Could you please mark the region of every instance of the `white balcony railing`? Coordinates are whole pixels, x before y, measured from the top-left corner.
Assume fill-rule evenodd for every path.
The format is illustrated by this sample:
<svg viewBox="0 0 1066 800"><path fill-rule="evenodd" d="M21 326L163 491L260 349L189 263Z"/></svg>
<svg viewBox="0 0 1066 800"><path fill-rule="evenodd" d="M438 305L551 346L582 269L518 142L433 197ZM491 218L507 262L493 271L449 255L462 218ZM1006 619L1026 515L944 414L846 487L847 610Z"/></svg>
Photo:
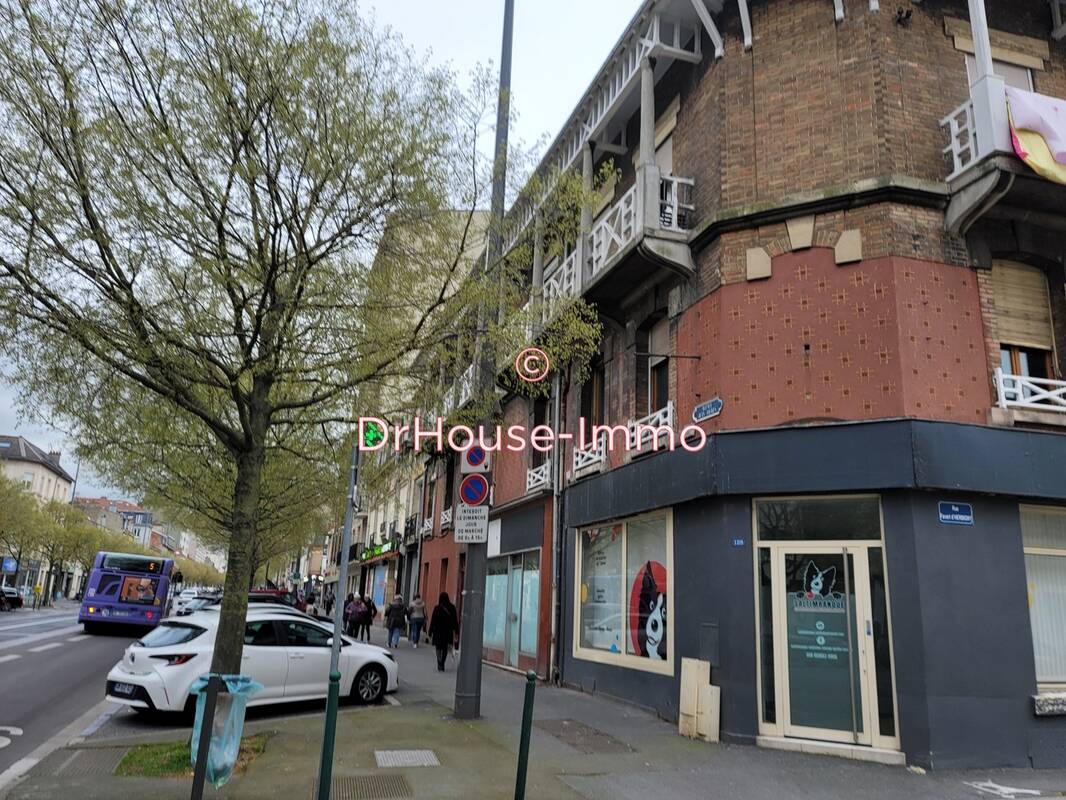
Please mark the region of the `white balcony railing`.
<svg viewBox="0 0 1066 800"><path fill-rule="evenodd" d="M544 306L544 325L548 324L555 316L560 306L560 301L577 295L579 255L583 248L578 246L564 259L560 265L545 278L543 290Z"/></svg>
<svg viewBox="0 0 1066 800"><path fill-rule="evenodd" d="M998 398L998 403L1001 408L1018 408L1031 410L1056 412L1066 414L1066 381L1026 377L1004 373L1000 367L995 370L995 381Z"/></svg>
<svg viewBox="0 0 1066 800"><path fill-rule="evenodd" d="M527 470L526 492L530 492L549 486L551 476L550 467L550 461L545 461L545 463Z"/></svg>
<svg viewBox="0 0 1066 800"><path fill-rule="evenodd" d="M421 528L421 533L424 535L428 534L432 532L433 528L432 520L427 518L423 520Z"/></svg>
<svg viewBox="0 0 1066 800"><path fill-rule="evenodd" d="M634 184L608 211L593 227L591 234L592 246L591 274L594 278L601 272L609 261L635 239L638 231L637 189L639 184Z"/></svg>
<svg viewBox="0 0 1066 800"><path fill-rule="evenodd" d="M654 434L652 429L657 429L659 438L667 436L666 429L673 429L674 423L674 406L671 400L665 407L645 417L628 423L630 447L634 450L644 450L646 446L651 444ZM637 446L639 429L639 447Z"/></svg>
<svg viewBox="0 0 1066 800"><path fill-rule="evenodd" d="M592 448L585 450L581 450L576 447L573 452L573 470L575 474L605 462L607 453L606 442L606 433L601 433L597 441Z"/></svg>
<svg viewBox="0 0 1066 800"><path fill-rule="evenodd" d="M694 180L670 175L661 177L659 204L659 218L662 229L677 232L683 232L689 230L693 223L695 208L693 201Z"/></svg>
<svg viewBox="0 0 1066 800"><path fill-rule="evenodd" d="M442 511L440 515L440 527L443 529L452 525L453 516L453 512L452 508L447 508Z"/></svg>
<svg viewBox="0 0 1066 800"><path fill-rule="evenodd" d="M947 179L952 180L978 159L977 139L975 125L973 101L969 98L941 121L940 126L948 128L949 144L942 151L951 155L953 168Z"/></svg>
<svg viewBox="0 0 1066 800"><path fill-rule="evenodd" d="M458 382L458 408L463 406L473 397L475 383L476 371L476 366L472 363L463 373Z"/></svg>

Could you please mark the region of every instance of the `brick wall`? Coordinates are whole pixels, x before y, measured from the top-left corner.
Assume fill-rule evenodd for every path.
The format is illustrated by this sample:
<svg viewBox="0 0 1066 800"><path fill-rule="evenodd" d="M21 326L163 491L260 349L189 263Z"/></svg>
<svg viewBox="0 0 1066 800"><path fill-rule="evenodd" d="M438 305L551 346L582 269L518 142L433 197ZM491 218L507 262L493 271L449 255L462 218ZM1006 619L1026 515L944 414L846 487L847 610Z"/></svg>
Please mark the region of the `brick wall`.
<svg viewBox="0 0 1066 800"><path fill-rule="evenodd" d="M514 452L505 449L494 454L493 474L494 490L493 497L495 506L504 505L523 496L526 490L526 474L531 462L530 453L526 450ZM529 425L529 404L525 398L517 397L510 400L505 406L501 425L504 432L511 426L521 426L525 427Z"/></svg>

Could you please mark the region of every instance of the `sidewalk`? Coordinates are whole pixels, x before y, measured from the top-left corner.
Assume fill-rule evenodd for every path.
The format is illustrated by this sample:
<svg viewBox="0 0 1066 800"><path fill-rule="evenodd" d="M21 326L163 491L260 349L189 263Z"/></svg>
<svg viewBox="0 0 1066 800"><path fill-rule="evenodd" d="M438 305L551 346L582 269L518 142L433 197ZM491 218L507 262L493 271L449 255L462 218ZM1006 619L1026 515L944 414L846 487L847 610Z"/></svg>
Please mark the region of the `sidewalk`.
<svg viewBox="0 0 1066 800"><path fill-rule="evenodd" d="M646 800L650 797L737 800L833 800L906 798L910 800L963 800L982 797L1036 796L1004 793L1003 787L1040 792L1044 796L1060 796L1066 788L1066 772L1005 771L914 773L906 769L735 745L711 745L678 737L676 727L625 704L567 690L538 686L527 789L528 798L616 798L620 800ZM456 664L450 659L447 673L437 673L432 647L411 648L405 641L396 652L402 683L393 703L369 708L344 707L339 715L334 798L513 798L524 677L485 666L481 720L463 723L450 717ZM79 800L151 797L155 800L188 797L188 782L118 778L109 774L127 747L145 740L181 740L188 732L172 729L131 738L97 738L54 752L9 794L9 798L75 797ZM257 800L267 797L309 798L317 772L323 725L321 712L293 717L261 718L248 722L247 733L271 733L266 749L248 771L218 792L209 787L204 796ZM440 766L378 768L375 750L431 750ZM375 642L384 640L383 632L375 628Z"/></svg>

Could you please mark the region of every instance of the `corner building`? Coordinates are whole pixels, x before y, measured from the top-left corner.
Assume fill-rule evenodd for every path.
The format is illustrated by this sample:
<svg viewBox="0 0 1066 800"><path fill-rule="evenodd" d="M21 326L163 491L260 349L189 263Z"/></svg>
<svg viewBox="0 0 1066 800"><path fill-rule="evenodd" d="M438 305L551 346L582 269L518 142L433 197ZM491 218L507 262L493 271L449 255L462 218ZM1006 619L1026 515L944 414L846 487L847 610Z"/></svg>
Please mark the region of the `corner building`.
<svg viewBox="0 0 1066 800"><path fill-rule="evenodd" d="M608 158L617 170L560 258L546 259L540 208L519 204L510 210L511 242L533 236L529 297L544 299L544 324L567 295L593 303L605 326L601 349L584 386L559 378L550 400L504 399L504 424L666 426L700 425L710 438L701 451L624 452L597 441L591 449L498 454L487 595L485 657L679 717L683 659L705 661L720 692L723 740L930 767L1066 766L1066 103L1066 4L1059 0L932 0L898 7L873 0L646 0L546 156L545 164L581 171L590 185Z"/></svg>

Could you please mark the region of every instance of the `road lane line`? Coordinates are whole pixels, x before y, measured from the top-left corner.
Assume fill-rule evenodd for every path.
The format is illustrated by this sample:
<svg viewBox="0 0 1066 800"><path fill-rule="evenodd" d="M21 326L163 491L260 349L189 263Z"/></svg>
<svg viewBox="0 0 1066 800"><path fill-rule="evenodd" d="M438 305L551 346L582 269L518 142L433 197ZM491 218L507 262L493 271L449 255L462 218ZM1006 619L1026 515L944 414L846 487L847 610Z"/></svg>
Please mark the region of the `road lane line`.
<svg viewBox="0 0 1066 800"><path fill-rule="evenodd" d="M4 663L9 661L16 660L22 656L18 654L8 654L10 655L0 656L0 663Z"/></svg>
<svg viewBox="0 0 1066 800"><path fill-rule="evenodd" d="M83 634L77 635L66 639L65 641L70 642L78 642L87 640L91 638L90 636Z"/></svg>
<svg viewBox="0 0 1066 800"><path fill-rule="evenodd" d="M62 628L46 632L5 641L0 641L0 651L9 650L21 646L46 639L63 636L69 636L82 630L80 624L68 627Z"/></svg>
<svg viewBox="0 0 1066 800"><path fill-rule="evenodd" d="M29 627L45 625L63 621L68 618L72 620L77 616L73 614L65 614L63 615L53 615L49 617L39 618L32 621L8 625L0 625L0 634L12 630Z"/></svg>
<svg viewBox="0 0 1066 800"><path fill-rule="evenodd" d="M77 733L101 714L109 705L108 701L103 700L87 712L46 741L40 745L27 756L14 763L6 770L0 774L0 797L4 796L4 790L13 783L21 778L38 763L52 752L70 743Z"/></svg>
<svg viewBox="0 0 1066 800"><path fill-rule="evenodd" d="M28 652L36 653L41 652L60 647L62 646L62 643L56 642L46 644L33 648L29 648Z"/></svg>

